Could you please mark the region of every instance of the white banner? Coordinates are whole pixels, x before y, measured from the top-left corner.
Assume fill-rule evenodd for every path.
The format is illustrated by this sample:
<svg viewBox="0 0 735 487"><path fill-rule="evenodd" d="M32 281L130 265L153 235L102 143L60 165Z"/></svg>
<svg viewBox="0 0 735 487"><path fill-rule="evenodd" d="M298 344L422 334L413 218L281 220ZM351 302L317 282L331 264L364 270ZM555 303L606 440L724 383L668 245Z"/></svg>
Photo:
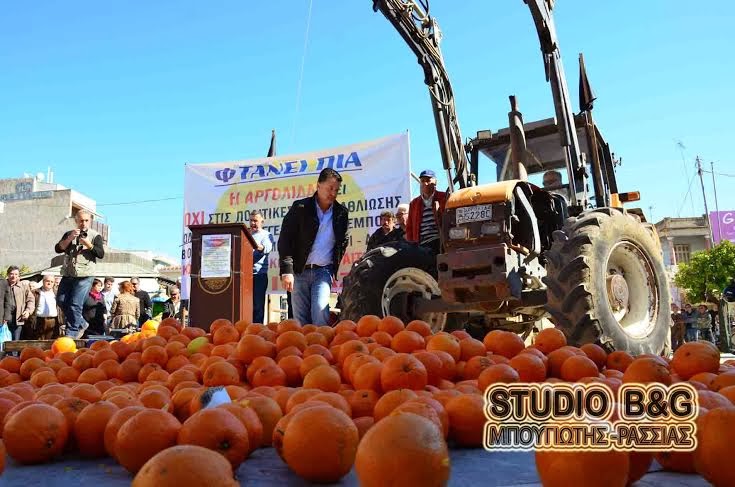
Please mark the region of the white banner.
<svg viewBox="0 0 735 487"><path fill-rule="evenodd" d="M330 166L342 175L343 183L337 200L348 208L350 221L349 244L339 270L340 279L333 291L339 293L344 275L348 273L352 263L364 253L368 236L378 228L380 212L387 210L395 212L399 204L410 202L410 161L408 132L372 141L307 153L250 160L201 164L186 164L185 179L182 260L182 299L189 299L191 260L191 233L187 226L241 222L249 226L249 213L257 209L263 214L265 229L271 233L277 243L283 218L295 200L312 196L315 192L319 171ZM269 293L282 293L277 245L268 257Z"/></svg>

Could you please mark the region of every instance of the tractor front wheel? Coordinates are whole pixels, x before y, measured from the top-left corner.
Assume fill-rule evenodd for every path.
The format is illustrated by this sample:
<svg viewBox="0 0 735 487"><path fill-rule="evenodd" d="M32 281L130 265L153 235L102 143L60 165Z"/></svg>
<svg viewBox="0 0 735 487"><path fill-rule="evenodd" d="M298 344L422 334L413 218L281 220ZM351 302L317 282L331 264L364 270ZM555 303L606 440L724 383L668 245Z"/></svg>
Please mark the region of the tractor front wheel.
<svg viewBox="0 0 735 487"><path fill-rule="evenodd" d="M361 259L354 264L348 276L345 277L341 298L342 306L339 319L359 320L364 315L376 315L380 317L391 315L400 318L406 323L417 318L427 322L434 332L444 330L447 320L447 313L428 313L424 316L413 316L405 306L412 295L427 299L440 295L440 291L436 278L436 260L430 251L415 244L403 241L390 243L367 252Z"/></svg>
<svg viewBox="0 0 735 487"><path fill-rule="evenodd" d="M670 294L666 273L655 234L624 210L613 208L602 208L586 212L576 218L568 219L562 231L555 232L553 246L547 254L547 275L544 279L548 289L546 309L555 325L565 333L570 344L578 346L587 343L598 343L608 350L624 350L634 355L646 353L657 354L668 353L670 346Z"/></svg>

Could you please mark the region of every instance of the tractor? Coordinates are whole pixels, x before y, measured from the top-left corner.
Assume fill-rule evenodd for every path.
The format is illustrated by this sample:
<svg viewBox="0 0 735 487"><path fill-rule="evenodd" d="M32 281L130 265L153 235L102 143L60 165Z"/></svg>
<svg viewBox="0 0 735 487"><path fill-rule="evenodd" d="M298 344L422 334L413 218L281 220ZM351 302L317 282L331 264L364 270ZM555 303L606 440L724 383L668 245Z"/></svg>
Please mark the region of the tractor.
<svg viewBox="0 0 735 487"><path fill-rule="evenodd" d="M340 318L357 321L362 315L397 316L407 322L416 318L428 322L434 332L462 329L479 338L494 328L516 332L526 340L547 325L562 330L571 346L595 342L607 350L624 350L633 354L670 352L670 292L657 233L639 208L625 208L622 204L639 200L639 192L618 192L615 171L618 161L592 118L594 97L588 81L583 57L580 53L580 113L573 112L552 16L553 0L522 0L530 9L539 38L547 81L551 87L556 117L525 124L515 96L510 96L509 125L498 131L482 130L464 143L455 110L453 93L440 48L441 31L429 11L428 0L374 0L373 9L387 18L416 55L429 90L443 165L450 185L440 227L441 250L438 255L414 243L402 241L388 244L365 253L345 277L341 298ZM495 182L478 184L480 154L495 164ZM529 177L541 174L567 177L539 185L529 181Z"/></svg>

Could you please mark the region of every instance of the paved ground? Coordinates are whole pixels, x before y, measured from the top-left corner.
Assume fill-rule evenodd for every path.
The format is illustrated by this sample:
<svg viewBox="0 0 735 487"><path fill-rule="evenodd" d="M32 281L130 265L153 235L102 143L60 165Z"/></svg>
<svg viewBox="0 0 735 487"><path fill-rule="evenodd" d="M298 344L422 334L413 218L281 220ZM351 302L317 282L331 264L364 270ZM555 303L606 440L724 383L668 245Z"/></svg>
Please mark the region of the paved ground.
<svg viewBox="0 0 735 487"><path fill-rule="evenodd" d="M82 461L71 459L63 459L53 464L37 466L19 466L10 461L0 479L0 486L47 487L93 486L117 487L129 486L133 478L110 458L95 461ZM453 450L451 454L452 464L452 473L449 485L453 487L481 485L487 487L521 486L526 487L540 487L533 460L533 455L529 453L492 453L481 450ZM292 473L271 448L257 450L237 471L242 486L257 487L274 486L311 486ZM635 485L639 487L695 487L711 485L698 476L675 474L660 471L660 467L655 463L650 472ZM359 486L353 471L336 486Z"/></svg>

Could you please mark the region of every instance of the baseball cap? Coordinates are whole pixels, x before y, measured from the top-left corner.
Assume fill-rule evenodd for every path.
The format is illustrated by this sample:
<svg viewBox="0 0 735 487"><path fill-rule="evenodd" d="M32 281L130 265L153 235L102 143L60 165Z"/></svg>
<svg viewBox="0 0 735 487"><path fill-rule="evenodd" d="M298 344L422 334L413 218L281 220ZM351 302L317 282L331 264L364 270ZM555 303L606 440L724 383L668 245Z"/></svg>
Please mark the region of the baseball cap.
<svg viewBox="0 0 735 487"><path fill-rule="evenodd" d="M420 173L419 178L426 177L432 178L436 178L436 175L434 171L432 170L427 170L429 169L425 170L424 170Z"/></svg>

